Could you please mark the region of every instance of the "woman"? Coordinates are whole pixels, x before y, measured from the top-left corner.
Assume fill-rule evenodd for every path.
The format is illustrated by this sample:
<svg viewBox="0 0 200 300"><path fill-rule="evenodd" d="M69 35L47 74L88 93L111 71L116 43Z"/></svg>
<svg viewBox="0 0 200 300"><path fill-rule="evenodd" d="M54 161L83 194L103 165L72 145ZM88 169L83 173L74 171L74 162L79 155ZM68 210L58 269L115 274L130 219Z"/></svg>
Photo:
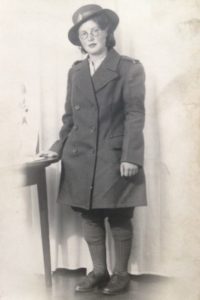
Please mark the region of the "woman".
<svg viewBox="0 0 200 300"><path fill-rule="evenodd" d="M68 85L67 98L59 140L52 146L50 154L56 154L61 157L62 165L62 170L58 201L72 206L74 210L80 212L83 220L84 236L89 248L93 264L93 270L74 288L78 292L84 292L89 291L97 287L101 287L104 294L117 294L125 290L129 285L128 264L132 241L132 219L134 206L146 205L145 180L143 169L143 160L144 144L143 140L145 79L143 67L140 62L118 54L113 48L115 44L113 33L118 24L119 19L115 12L108 9L104 9L97 5L85 5L77 10L73 16L73 27L69 30L68 37L71 43L80 47L87 55L86 59L74 63L68 74ZM105 228L104 223L106 217L108 219L115 244L115 265L111 278L107 270L106 259Z"/></svg>

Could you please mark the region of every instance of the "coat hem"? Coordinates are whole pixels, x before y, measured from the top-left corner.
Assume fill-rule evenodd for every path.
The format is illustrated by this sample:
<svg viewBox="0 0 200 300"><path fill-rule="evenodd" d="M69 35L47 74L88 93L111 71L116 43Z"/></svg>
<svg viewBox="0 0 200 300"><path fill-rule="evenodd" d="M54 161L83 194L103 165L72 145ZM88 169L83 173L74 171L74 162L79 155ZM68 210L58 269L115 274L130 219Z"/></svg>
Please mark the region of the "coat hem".
<svg viewBox="0 0 200 300"><path fill-rule="evenodd" d="M63 204L68 206L72 208L72 207L76 208L85 209L83 210L99 209L112 209L125 208L134 207L138 207L142 206L140 207L148 206L148 204L146 203L136 203L120 206L110 206L94 207L87 207L77 204L73 203L69 203L65 201L61 200L58 199L57 202L59 204Z"/></svg>

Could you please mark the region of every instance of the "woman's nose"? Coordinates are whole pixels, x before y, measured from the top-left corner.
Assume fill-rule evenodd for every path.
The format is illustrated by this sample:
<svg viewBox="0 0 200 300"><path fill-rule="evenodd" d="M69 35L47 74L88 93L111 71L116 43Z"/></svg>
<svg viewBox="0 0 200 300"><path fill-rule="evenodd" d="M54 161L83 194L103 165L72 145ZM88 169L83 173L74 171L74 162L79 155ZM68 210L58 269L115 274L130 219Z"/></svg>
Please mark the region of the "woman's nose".
<svg viewBox="0 0 200 300"><path fill-rule="evenodd" d="M88 33L88 41L90 41L94 40L94 36L93 33L89 32L91 33Z"/></svg>

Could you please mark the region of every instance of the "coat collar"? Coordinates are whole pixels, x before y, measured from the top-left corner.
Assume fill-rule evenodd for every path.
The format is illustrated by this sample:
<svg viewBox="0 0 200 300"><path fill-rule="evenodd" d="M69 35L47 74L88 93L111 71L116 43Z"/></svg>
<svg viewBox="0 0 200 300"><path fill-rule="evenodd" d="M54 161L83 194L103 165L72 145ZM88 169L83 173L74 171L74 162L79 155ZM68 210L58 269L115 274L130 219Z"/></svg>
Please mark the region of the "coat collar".
<svg viewBox="0 0 200 300"><path fill-rule="evenodd" d="M104 68L108 69L115 72L117 71L118 64L120 59L120 55L119 54L115 49L111 49L108 53L101 66Z"/></svg>
<svg viewBox="0 0 200 300"><path fill-rule="evenodd" d="M94 97L94 89L96 92L98 91L102 88L108 83L118 77L119 77L119 75L117 71L118 64L120 59L120 56L115 49L111 49L104 60L96 71L91 79L89 68L88 58L84 59L81 63L79 63L73 67L77 71L78 71L76 76L77 80L77 83L79 87L82 91L87 93L87 96L92 97Z"/></svg>

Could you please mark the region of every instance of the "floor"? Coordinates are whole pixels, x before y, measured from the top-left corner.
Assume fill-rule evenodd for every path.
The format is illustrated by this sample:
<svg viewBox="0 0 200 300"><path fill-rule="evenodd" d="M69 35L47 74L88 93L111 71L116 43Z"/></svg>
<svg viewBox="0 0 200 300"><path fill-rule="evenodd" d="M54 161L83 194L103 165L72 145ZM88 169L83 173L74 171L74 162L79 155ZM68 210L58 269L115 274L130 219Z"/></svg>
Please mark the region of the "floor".
<svg viewBox="0 0 200 300"><path fill-rule="evenodd" d="M186 296L181 285L174 284L174 280L164 277L149 275L131 276L131 281L129 291L125 293L115 296L107 296L97 292L83 293L75 293L74 288L77 283L85 273L85 269L73 271L64 269L60 269L53 273L53 284L52 288L46 288L44 282L44 275L37 275L29 277L19 277L10 283L10 288L0 293L0 300L72 300L96 300L100 299L107 300L109 299L122 300L120 299L129 300L196 300L196 298Z"/></svg>
<svg viewBox="0 0 200 300"><path fill-rule="evenodd" d="M150 300L153 293L153 287L152 283L156 281L162 281L162 279L146 277L141 278L135 277L132 278L129 291L120 295L114 296L108 296L104 295L99 292L92 292L84 294L76 293L74 291L74 286L80 279L84 274L84 272L80 270L79 272L73 272L75 273L63 271L59 272L54 276L55 280L55 284L54 297L51 299L67 299L74 300L72 299L80 300L78 299L85 300L92 300L105 299L105 300L113 298L117 300L121 299L126 298L126 300L132 299L139 300ZM65 284L67 280L67 285ZM145 285L145 290L144 288Z"/></svg>

